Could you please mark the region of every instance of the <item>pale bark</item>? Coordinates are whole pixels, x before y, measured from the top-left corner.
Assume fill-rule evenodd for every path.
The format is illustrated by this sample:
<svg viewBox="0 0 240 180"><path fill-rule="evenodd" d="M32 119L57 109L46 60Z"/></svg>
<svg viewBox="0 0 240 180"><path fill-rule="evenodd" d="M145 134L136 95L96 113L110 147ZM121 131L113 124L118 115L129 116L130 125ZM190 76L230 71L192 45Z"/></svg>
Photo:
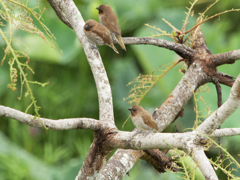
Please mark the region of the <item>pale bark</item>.
<svg viewBox="0 0 240 180"><path fill-rule="evenodd" d="M78 118L58 120L52 120L44 118L39 118L35 119L32 115L26 114L8 107L0 106L0 116L15 119L30 126L44 128L41 122L50 129L57 130L80 129L89 129L95 131L94 135L94 139L87 156L76 178L77 179L121 179L133 166L138 159L145 154L142 150L165 148L178 148L192 154L195 161L206 178L213 180L218 179L215 172L203 151L203 146L199 141L204 138L201 134L210 135L212 137L238 135L240 131L240 128L216 130L240 105L240 74L236 81L232 80L228 85L231 86L234 82L229 99L194 131L183 133L151 133L147 135L143 133L134 136L135 132L123 132L118 130L114 123L112 96L110 85L99 51L91 48L93 44L90 44L83 31L83 27L85 23L80 13L72 0L68 0L64 1L60 0L49 0L56 12L64 23L68 24L75 32L83 48L90 66L96 83L99 101L99 120L88 118ZM158 126L158 131L161 132L173 122L178 114L190 99L197 88L202 85L213 80L211 76L225 76L216 71L216 67L223 64L231 63L240 58L240 52L237 50L225 53L214 55L207 49L206 43L202 32L193 32L193 49L180 44L158 39L142 37L133 37L123 38L124 44L144 44L153 45L166 48L174 51L184 58L188 68L183 77L176 87L160 108L157 108L153 114ZM115 148L125 148L117 150L110 160L106 163L111 151ZM233 79L229 75L228 78Z"/></svg>
<svg viewBox="0 0 240 180"><path fill-rule="evenodd" d="M209 136L212 137L224 137L233 136L240 135L240 128L226 128L222 129L217 129Z"/></svg>
<svg viewBox="0 0 240 180"><path fill-rule="evenodd" d="M134 149L138 150L157 149L173 148L173 147L177 148L182 149L186 148L186 142L187 144L189 140L192 140L192 132L182 133L150 133L147 136L146 133L148 133L148 132L135 135L135 132L124 132L120 131L120 132L112 136L109 141L108 144L110 147L115 148Z"/></svg>
<svg viewBox="0 0 240 180"><path fill-rule="evenodd" d="M187 103L192 96L195 90L201 85L209 81L208 77L203 71L202 67L198 62L194 62L189 68L186 72L181 80L173 91L161 106L161 107L155 110L152 116L156 119L158 127L158 131L161 132L173 122L175 118L181 110Z"/></svg>
<svg viewBox="0 0 240 180"><path fill-rule="evenodd" d="M64 119L54 120L45 118L37 117L36 118L32 115L28 114L22 112L8 107L2 106L0 104L0 117L6 117L14 119L19 121L27 125L35 127L44 128L43 124L48 128L54 130L60 130L81 129L87 129L95 131L116 127L111 124L104 121L100 121L95 119L89 118L74 118Z"/></svg>
<svg viewBox="0 0 240 180"><path fill-rule="evenodd" d="M99 119L107 121L113 124L114 122L113 105L112 98L112 94L108 78L100 55L97 49L92 49L92 45L88 40L83 31L83 28L85 23L81 14L72 0L64 0L66 1L59 0L55 0L56 3L61 10L66 16L68 20L76 34L83 48L92 71L95 81L97 89L98 94L99 106ZM110 155L111 151L110 149L101 148L100 152L99 149L101 138L100 132L95 132L94 140L92 144L85 160L76 178L77 179L94 179L97 175L102 167L106 162Z"/></svg>
<svg viewBox="0 0 240 180"><path fill-rule="evenodd" d="M202 147L195 147L193 151L193 159L196 163L203 174L206 180L218 180L218 178L212 166L204 152L204 148Z"/></svg>
<svg viewBox="0 0 240 180"><path fill-rule="evenodd" d="M103 180L122 179L126 174L134 165L137 161L144 153L143 151L139 151L130 149L126 150L122 149L118 149L110 159L105 165L101 171L101 173L98 178L99 180Z"/></svg>
<svg viewBox="0 0 240 180"><path fill-rule="evenodd" d="M92 71L95 81L97 88L98 95L99 101L99 119L114 122L113 108L112 99L112 94L109 82L103 63L100 55L98 50L94 49L92 49L92 45L88 40L83 31L83 27L85 23L83 18L81 14L72 0L64 0L66 1L59 0L55 0L55 1L58 6L66 16L68 20L76 34L83 48Z"/></svg>
<svg viewBox="0 0 240 180"><path fill-rule="evenodd" d="M55 2L54 0L48 0L49 3L52 7L59 19L69 27L72 29L73 29L65 14L63 13Z"/></svg>
<svg viewBox="0 0 240 180"><path fill-rule="evenodd" d="M208 135L210 134L222 124L239 106L240 104L240 74L235 81L231 90L230 95L227 101L218 109L209 117L199 126L198 125L197 131L204 134Z"/></svg>

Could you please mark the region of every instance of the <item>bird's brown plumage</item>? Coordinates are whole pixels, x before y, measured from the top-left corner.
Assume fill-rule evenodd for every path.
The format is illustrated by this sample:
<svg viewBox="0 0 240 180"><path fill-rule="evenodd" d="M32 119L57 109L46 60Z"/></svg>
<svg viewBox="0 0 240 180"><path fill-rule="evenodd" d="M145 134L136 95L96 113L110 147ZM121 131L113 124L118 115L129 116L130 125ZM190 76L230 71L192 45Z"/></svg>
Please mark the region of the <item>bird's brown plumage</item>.
<svg viewBox="0 0 240 180"><path fill-rule="evenodd" d="M157 130L158 128L155 120L149 112L144 109L141 106L135 105L128 109L131 111L131 117L134 124L138 129L143 130L150 130L154 129Z"/></svg>
<svg viewBox="0 0 240 180"><path fill-rule="evenodd" d="M119 53L117 49L115 47L113 43L113 41L111 35L109 31L106 27L99 23L94 20L90 19L85 24L83 28L85 34L92 42L98 46L103 45L107 45L111 47L116 53Z"/></svg>
<svg viewBox="0 0 240 180"><path fill-rule="evenodd" d="M124 49L126 52L126 48L123 42L121 35L121 30L118 21L117 17L113 11L110 6L106 5L103 4L96 8L99 10L99 19L100 23L107 27L110 31L112 36L116 38L120 45L122 49Z"/></svg>

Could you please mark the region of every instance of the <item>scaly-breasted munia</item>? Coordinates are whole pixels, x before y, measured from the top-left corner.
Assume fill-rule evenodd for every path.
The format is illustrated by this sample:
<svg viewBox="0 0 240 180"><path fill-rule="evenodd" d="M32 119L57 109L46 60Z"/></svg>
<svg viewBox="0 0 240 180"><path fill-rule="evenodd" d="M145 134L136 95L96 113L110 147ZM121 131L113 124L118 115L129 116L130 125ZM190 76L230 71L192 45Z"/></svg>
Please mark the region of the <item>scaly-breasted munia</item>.
<svg viewBox="0 0 240 180"><path fill-rule="evenodd" d="M85 24L83 28L85 34L91 42L97 45L97 46L102 45L107 45L111 47L116 53L119 53L117 49L115 47L113 43L113 41L111 35L109 31L106 27L99 23L94 20L90 19Z"/></svg>
<svg viewBox="0 0 240 180"><path fill-rule="evenodd" d="M151 131L153 130L158 131L158 128L155 120L149 112L144 109L141 106L135 105L130 108L127 110L131 111L131 118L134 125L139 129L143 131Z"/></svg>
<svg viewBox="0 0 240 180"><path fill-rule="evenodd" d="M100 6L96 8L99 12L99 19L100 23L107 27L110 31L113 38L115 38L119 43L122 49L126 51L126 48L123 42L121 35L121 30L119 26L118 20L115 14L111 8L110 6L106 5L100 5Z"/></svg>

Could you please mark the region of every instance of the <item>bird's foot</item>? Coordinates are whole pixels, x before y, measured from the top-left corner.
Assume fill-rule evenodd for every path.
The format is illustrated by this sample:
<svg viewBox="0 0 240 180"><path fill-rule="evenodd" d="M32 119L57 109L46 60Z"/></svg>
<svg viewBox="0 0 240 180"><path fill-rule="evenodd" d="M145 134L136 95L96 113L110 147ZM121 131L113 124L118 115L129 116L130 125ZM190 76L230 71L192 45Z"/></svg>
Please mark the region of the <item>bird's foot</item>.
<svg viewBox="0 0 240 180"><path fill-rule="evenodd" d="M138 131L133 135L133 137L140 133L142 133L142 130Z"/></svg>
<svg viewBox="0 0 240 180"><path fill-rule="evenodd" d="M145 134L144 137L145 137L154 131L152 130L151 130Z"/></svg>

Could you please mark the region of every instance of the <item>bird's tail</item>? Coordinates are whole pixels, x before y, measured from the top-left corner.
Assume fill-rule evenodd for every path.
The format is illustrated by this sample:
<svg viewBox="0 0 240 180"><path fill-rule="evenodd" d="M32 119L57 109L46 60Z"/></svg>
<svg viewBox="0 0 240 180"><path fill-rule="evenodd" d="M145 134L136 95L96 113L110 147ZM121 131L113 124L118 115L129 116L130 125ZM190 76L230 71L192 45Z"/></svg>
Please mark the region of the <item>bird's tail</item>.
<svg viewBox="0 0 240 180"><path fill-rule="evenodd" d="M122 49L126 51L126 48L123 42L121 35L117 35L114 37L116 37L118 41L120 46L121 46Z"/></svg>
<svg viewBox="0 0 240 180"><path fill-rule="evenodd" d="M118 50L116 48L113 43L107 45L109 46L118 54L119 54Z"/></svg>

